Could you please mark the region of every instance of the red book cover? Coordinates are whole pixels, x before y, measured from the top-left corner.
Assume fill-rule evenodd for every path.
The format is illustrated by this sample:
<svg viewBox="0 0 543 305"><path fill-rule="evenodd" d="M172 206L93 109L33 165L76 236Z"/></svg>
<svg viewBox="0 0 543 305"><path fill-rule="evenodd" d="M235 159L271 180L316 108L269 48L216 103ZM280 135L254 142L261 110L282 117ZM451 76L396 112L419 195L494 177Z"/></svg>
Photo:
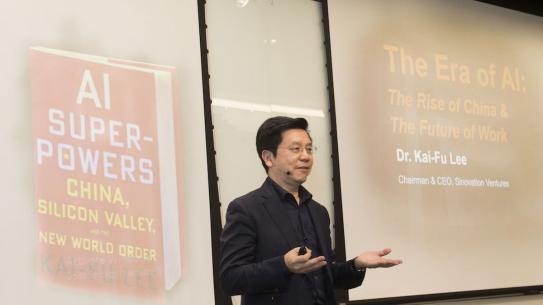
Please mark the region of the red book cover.
<svg viewBox="0 0 543 305"><path fill-rule="evenodd" d="M175 68L76 53L39 47L30 48L30 71L32 90L32 124L35 158L34 172L35 202L38 222L37 231L38 248L37 259L38 272L44 279L67 286L146 297L161 296L165 290L173 287L180 277L181 269L179 221L181 206L181 197L179 167L179 141L174 134L178 124L174 115L175 95Z"/></svg>

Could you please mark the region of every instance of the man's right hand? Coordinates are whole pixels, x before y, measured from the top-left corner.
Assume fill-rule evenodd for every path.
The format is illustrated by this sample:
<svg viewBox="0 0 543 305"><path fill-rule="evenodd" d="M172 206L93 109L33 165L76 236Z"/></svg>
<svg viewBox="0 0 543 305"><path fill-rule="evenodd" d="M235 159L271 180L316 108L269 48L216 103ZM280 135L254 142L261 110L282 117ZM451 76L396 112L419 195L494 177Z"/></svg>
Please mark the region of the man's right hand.
<svg viewBox="0 0 543 305"><path fill-rule="evenodd" d="M312 251L307 247L307 253L303 255L298 255L300 247L296 247L288 252L284 256L284 260L288 270L293 273L308 273L319 269L325 266L327 263L324 256L314 257L316 258L311 258Z"/></svg>

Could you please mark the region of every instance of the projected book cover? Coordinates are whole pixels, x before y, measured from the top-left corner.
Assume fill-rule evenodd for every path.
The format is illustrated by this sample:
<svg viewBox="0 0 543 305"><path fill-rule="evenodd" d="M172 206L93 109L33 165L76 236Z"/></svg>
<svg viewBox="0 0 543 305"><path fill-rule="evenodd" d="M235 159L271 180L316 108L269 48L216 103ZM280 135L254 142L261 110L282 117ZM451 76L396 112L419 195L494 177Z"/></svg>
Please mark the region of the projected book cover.
<svg viewBox="0 0 543 305"><path fill-rule="evenodd" d="M175 71L173 67L155 65L82 54L39 47L29 49L32 104L32 121L35 161L34 169L35 205L38 224L36 238L38 243L37 272L43 279L66 286L144 297L158 297L173 287L180 277L181 269L179 220L181 205L181 195L179 169L179 149L175 134L177 124L174 113L175 91L174 87Z"/></svg>

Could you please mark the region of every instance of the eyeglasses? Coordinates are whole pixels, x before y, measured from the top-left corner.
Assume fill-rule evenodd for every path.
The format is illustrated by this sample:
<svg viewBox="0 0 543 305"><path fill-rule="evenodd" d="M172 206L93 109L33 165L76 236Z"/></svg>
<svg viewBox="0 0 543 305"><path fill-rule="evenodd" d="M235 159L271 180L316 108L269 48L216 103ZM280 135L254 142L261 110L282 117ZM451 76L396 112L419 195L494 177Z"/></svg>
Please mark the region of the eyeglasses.
<svg viewBox="0 0 543 305"><path fill-rule="evenodd" d="M299 145L295 145L284 148L286 149L291 153L297 155L301 154L304 150L308 155L313 155L314 150L316 150L314 146L310 145L304 147Z"/></svg>

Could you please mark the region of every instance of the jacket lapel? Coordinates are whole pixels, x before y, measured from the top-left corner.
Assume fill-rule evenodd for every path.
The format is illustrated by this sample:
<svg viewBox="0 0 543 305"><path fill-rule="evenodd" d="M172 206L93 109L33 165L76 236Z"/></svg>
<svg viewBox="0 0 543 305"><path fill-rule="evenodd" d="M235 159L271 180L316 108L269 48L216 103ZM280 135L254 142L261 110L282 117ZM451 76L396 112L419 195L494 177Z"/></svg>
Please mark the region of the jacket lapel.
<svg viewBox="0 0 543 305"><path fill-rule="evenodd" d="M331 245L328 244L329 235L329 231L325 224L327 224L326 220L322 219L322 213L318 210L318 206L315 204L308 204L311 219L313 220L313 224L316 232L318 244L322 253L325 257L327 264L325 267L325 271L328 277L330 282L333 283L333 278L331 270L331 264L336 263L332 261L333 257L332 253L330 253L330 249ZM334 293L333 290L332 288L332 293Z"/></svg>
<svg viewBox="0 0 543 305"><path fill-rule="evenodd" d="M308 204L310 216L313 222L317 237L317 241L322 253L327 259L331 259L331 254L329 251L329 247L332 245L328 245L329 233L328 229L326 226L326 221L322 219L322 216L316 204Z"/></svg>
<svg viewBox="0 0 543 305"><path fill-rule="evenodd" d="M264 199L262 203L264 207L279 230L289 245L289 249L292 249L298 246L300 241L296 238L295 230L284 207L278 204L280 199L277 193L268 185L264 184L262 188L264 192L262 192Z"/></svg>

